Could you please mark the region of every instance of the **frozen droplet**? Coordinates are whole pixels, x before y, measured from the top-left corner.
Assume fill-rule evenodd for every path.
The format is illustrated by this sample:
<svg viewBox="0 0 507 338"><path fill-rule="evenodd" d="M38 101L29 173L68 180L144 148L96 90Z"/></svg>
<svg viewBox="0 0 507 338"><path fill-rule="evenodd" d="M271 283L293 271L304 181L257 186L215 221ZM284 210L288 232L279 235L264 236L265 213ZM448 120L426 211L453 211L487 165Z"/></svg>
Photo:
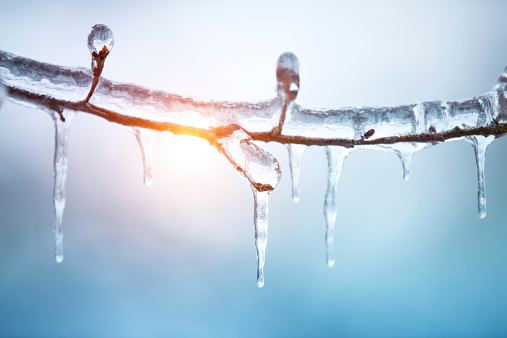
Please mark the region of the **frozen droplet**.
<svg viewBox="0 0 507 338"><path fill-rule="evenodd" d="M328 162L328 178L324 209L324 213L326 221L326 242L327 264L330 268L335 264L334 254L334 228L337 215L336 192L340 175L345 159L352 150L352 149L336 146L325 146Z"/></svg>
<svg viewBox="0 0 507 338"><path fill-rule="evenodd" d="M143 166L144 172L143 176L144 184L147 186L151 186L153 182L152 171L152 161L154 148L157 136L159 132L149 129L139 128L136 127L132 128L137 141L140 147L142 155Z"/></svg>
<svg viewBox="0 0 507 338"><path fill-rule="evenodd" d="M256 145L249 135L242 130L238 129L228 136L217 140L216 148L224 154L237 172L259 191L271 191L275 189L281 178L281 172L278 160L268 152Z"/></svg>
<svg viewBox="0 0 507 338"><path fill-rule="evenodd" d="M278 60L277 65L277 77L278 85L277 90L279 94L283 93L288 101L294 100L297 96L300 84L299 79L299 61L295 54L290 52L286 52L281 55Z"/></svg>
<svg viewBox="0 0 507 338"><path fill-rule="evenodd" d="M486 201L485 178L485 159L487 147L495 138L494 134L487 137L480 135L476 136L470 136L465 139L474 146L477 167L478 181L478 214L480 218L484 218L486 215Z"/></svg>
<svg viewBox="0 0 507 338"><path fill-rule="evenodd" d="M110 53L114 45L114 39L113 34L111 30L107 25L101 24L97 24L92 27L91 31L88 36L88 48L93 57L94 51L97 55L102 52ZM106 50L103 50L105 46Z"/></svg>
<svg viewBox="0 0 507 338"><path fill-rule="evenodd" d="M299 193L299 186L300 168L302 156L307 147L306 145L296 144L286 144L289 154L289 158L291 174L292 184L292 198L295 203L298 203L300 198Z"/></svg>
<svg viewBox="0 0 507 338"><path fill-rule="evenodd" d="M270 191L259 191L252 185L252 189L254 196L254 214L255 236L255 242L257 257L257 285L260 289L264 284L264 275L265 253L267 244L268 230L268 208Z"/></svg>
<svg viewBox="0 0 507 338"><path fill-rule="evenodd" d="M63 241L62 222L66 199L65 196L65 186L67 174L68 160L67 152L68 148L68 134L70 123L76 112L66 110L63 112L53 112L53 118L55 126L55 141L54 164L54 190L53 194L54 216L55 217L53 230L54 234L55 256L55 260L59 263L63 261Z"/></svg>

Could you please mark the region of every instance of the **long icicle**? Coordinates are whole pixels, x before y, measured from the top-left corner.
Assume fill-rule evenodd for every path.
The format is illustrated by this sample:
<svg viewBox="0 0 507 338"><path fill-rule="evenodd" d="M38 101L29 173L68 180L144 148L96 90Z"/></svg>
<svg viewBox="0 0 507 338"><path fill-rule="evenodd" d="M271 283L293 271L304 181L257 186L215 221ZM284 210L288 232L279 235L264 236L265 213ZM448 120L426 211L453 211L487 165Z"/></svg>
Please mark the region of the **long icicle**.
<svg viewBox="0 0 507 338"><path fill-rule="evenodd" d="M269 198L271 191L263 191L261 192L257 190L252 185L252 189L254 196L254 214L255 236L255 242L257 257L257 286L261 289L264 285L264 275L265 253L267 244L268 232L268 210Z"/></svg>
<svg viewBox="0 0 507 338"><path fill-rule="evenodd" d="M302 156L307 147L306 145L294 144L287 144L287 148L289 153L289 158L291 174L292 186L292 196L293 202L298 203L300 199L299 190L299 185L300 169Z"/></svg>
<svg viewBox="0 0 507 338"><path fill-rule="evenodd" d="M141 150L143 163L143 178L145 186L150 186L153 184L152 167L152 162L153 154L156 138L158 136L159 132L147 129L140 128L134 127L133 131Z"/></svg>
<svg viewBox="0 0 507 338"><path fill-rule="evenodd" d="M482 220L486 215L486 201L485 178L485 158L486 152L488 145L496 138L492 135L486 137L478 135L480 136L467 137L468 143L471 143L474 148L477 168L478 182L478 215Z"/></svg>
<svg viewBox="0 0 507 338"><path fill-rule="evenodd" d="M54 217L55 217L53 230L54 234L54 249L55 261L60 264L63 260L63 241L62 222L65 205L65 185L67 176L68 158L67 154L68 146L68 134L70 123L76 112L65 110L65 115L61 112L53 112L52 116L55 124L55 141L54 164L54 188L53 195Z"/></svg>
<svg viewBox="0 0 507 338"><path fill-rule="evenodd" d="M326 194L325 199L324 213L326 221L326 239L327 265L330 267L334 266L335 261L334 256L334 228L337 215L336 193L339 177L343 166L344 160L351 151L350 149L336 146L328 146L325 148L328 160L328 168L329 168Z"/></svg>

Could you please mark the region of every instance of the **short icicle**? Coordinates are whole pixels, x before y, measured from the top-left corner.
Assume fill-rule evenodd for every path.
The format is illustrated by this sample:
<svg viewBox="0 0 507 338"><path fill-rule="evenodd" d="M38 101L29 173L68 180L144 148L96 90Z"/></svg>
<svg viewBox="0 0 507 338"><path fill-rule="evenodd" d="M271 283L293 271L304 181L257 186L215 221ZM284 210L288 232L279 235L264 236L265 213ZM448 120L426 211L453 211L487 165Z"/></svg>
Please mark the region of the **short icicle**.
<svg viewBox="0 0 507 338"><path fill-rule="evenodd" d="M399 153L399 157L402 163L403 175L403 179L406 181L408 181L410 173L410 167L413 155L413 152L406 152L402 153Z"/></svg>
<svg viewBox="0 0 507 338"><path fill-rule="evenodd" d="M307 147L306 145L296 144L287 144L287 148L289 153L289 158L291 174L292 184L292 196L293 202L298 203L300 198L299 193L299 186L300 168L302 156Z"/></svg>
<svg viewBox="0 0 507 338"><path fill-rule="evenodd" d="M56 263L61 263L63 260L63 241L62 222L65 205L65 185L67 176L68 158L67 154L68 146L68 134L70 123L76 112L66 110L63 112L53 112L53 118L55 126L55 141L54 164L54 190L53 195L54 215L55 217L53 230L54 234L54 251Z"/></svg>
<svg viewBox="0 0 507 338"><path fill-rule="evenodd" d="M485 178L485 159L486 151L488 146L495 138L495 136L491 135L487 137L479 135L480 136L473 136L467 137L467 141L471 143L474 148L476 160L477 167L478 181L478 215L482 220L486 215L486 201Z"/></svg>
<svg viewBox="0 0 507 338"><path fill-rule="evenodd" d="M401 161L403 174L403 178L406 182L409 179L411 162L414 154L418 151L428 147L428 143L416 143L404 142L400 143L396 143L379 147L395 153Z"/></svg>
<svg viewBox="0 0 507 338"><path fill-rule="evenodd" d="M271 191L258 191L252 185L252 189L254 196L254 214L255 236L255 242L257 258L257 286L261 289L264 285L264 272L265 256L268 234L268 210L269 198Z"/></svg>
<svg viewBox="0 0 507 338"><path fill-rule="evenodd" d="M326 146L326 151L328 162L328 170L329 168L328 176L327 189L325 199L324 213L326 220L326 239L327 265L330 267L334 266L335 261L334 256L334 228L337 215L336 192L339 178L345 159L352 150L337 146Z"/></svg>
<svg viewBox="0 0 507 338"><path fill-rule="evenodd" d="M146 129L134 127L132 128L137 141L140 147L142 155L143 165L144 174L143 175L144 184L147 186L151 186L153 184L152 167L152 162L153 154L156 138L158 136L158 132L153 130Z"/></svg>

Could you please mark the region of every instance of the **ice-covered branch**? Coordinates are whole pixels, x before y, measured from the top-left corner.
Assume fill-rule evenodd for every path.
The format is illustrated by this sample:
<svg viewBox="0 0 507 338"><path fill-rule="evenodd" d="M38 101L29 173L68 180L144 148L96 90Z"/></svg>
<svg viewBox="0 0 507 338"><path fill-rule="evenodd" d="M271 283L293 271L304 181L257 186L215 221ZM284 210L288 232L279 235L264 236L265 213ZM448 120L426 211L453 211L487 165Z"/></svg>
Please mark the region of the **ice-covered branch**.
<svg viewBox="0 0 507 338"><path fill-rule="evenodd" d="M61 221L65 200L64 196L65 172L67 166L65 141L71 117L75 111L92 114L114 123L131 128L141 147L145 172L145 184L151 184L151 150L156 137L156 130L195 136L205 139L227 158L240 175L251 184L255 197L255 217L258 264L258 285L263 285L263 271L267 233L267 206L269 194L277 185L282 176L277 159L257 145L253 141L278 142L287 145L290 156L294 202L299 200L298 182L301 157L307 146L325 146L329 164L329 176L325 202L326 234L328 265L332 266L334 261L332 249L334 224L337 214L335 198L338 179L345 158L353 149L364 148L392 151L400 157L403 166L404 178L408 179L410 161L416 151L447 140L465 139L474 146L478 168L479 194L479 216L485 217L484 155L487 147L494 139L507 133L507 68L493 90L477 97L458 101L434 101L390 107L352 107L336 109L322 109L303 107L295 102L299 89L299 61L293 53L283 53L278 60L276 71L276 96L261 102L238 102L199 100L194 98L112 81L101 77L105 61L114 44L111 31L105 25L95 25L88 40L92 61L92 69L63 67L40 62L0 51L0 80L7 90L10 101L43 109L51 113L56 125L55 176L55 235L57 260L62 261L61 242Z"/></svg>

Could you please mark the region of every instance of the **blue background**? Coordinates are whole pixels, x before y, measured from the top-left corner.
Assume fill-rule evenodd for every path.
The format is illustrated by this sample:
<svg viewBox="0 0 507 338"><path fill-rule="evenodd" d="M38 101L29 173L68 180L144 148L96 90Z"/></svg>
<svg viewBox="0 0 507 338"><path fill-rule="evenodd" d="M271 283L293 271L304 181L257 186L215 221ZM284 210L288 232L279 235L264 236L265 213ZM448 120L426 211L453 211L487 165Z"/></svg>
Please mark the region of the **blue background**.
<svg viewBox="0 0 507 338"><path fill-rule="evenodd" d="M336 265L329 269L325 263L323 204L327 171L324 150L312 146L304 155L301 176L301 202L291 202L288 157L284 146L271 143L265 147L280 160L284 177L271 197L265 287L257 289L253 221L253 199L248 185L233 171L227 161L202 140L161 134L156 145L153 187L144 187L140 152L133 135L97 117L79 114L71 124L67 206L64 217L65 260L61 265L53 262L52 221L52 162L54 137L51 119L46 113L6 102L0 113L0 336L71 336L75 337L206 336L477 337L507 335L507 214L506 201L507 139L499 139L489 147L486 165L488 216L482 221L477 216L477 183L473 148L464 142L450 142L415 154L409 182L403 181L398 157L390 153L358 150L346 160L339 186L339 207L335 244ZM107 78L204 98L240 100L259 100L274 96L276 59L282 52L293 51L301 62L301 88L297 102L308 106L391 105L441 99L450 100L475 96L490 90L507 62L507 2L432 2L416 3L258 2L246 4L235 2L120 2L90 1L49 3L1 1L0 6L0 49L55 64L89 67L90 59L85 41L91 26L99 22L111 26L116 42L103 74Z"/></svg>

